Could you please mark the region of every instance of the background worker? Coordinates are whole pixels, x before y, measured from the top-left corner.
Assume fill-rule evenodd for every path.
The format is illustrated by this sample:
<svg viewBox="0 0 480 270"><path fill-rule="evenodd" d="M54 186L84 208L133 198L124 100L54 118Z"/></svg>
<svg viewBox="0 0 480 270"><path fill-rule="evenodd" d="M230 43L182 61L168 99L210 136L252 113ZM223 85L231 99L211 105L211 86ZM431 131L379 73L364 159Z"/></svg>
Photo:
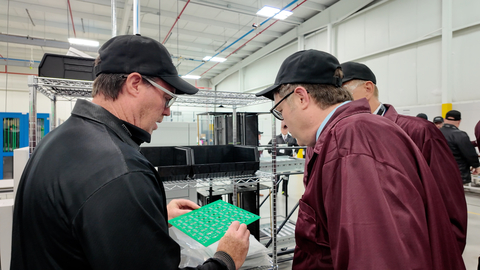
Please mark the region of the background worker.
<svg viewBox="0 0 480 270"><path fill-rule="evenodd" d="M437 128L441 128L443 126L444 122L444 120L442 116L438 116L434 118L433 121L433 122Z"/></svg>
<svg viewBox="0 0 480 270"><path fill-rule="evenodd" d="M277 147L276 156L287 156L292 157L296 151L290 149L283 148L286 146L288 147L293 146L298 146L296 139L292 137L289 133L287 125L282 121L281 124L281 133L275 137ZM282 195L288 196L288 189L289 175L281 175L279 179L282 179ZM268 144L270 145L273 143L271 139ZM272 150L269 150L270 155Z"/></svg>
<svg viewBox="0 0 480 270"><path fill-rule="evenodd" d="M457 164L464 185L471 182L471 173L476 174L480 174L480 165L477 153L469 138L467 133L459 129L461 121L461 113L456 110L451 110L446 114L444 126L439 130L442 132L446 139Z"/></svg>

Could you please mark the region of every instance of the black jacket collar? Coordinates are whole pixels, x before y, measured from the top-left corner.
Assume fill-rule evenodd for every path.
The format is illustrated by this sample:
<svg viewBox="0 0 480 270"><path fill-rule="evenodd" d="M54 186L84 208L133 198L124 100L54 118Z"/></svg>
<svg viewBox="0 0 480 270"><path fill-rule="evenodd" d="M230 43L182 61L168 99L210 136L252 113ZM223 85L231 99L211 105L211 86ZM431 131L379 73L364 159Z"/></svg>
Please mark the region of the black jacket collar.
<svg viewBox="0 0 480 270"><path fill-rule="evenodd" d="M72 113L74 115L92 120L103 124L115 132L115 134L119 137L125 142L139 149L139 145L144 142L150 142L151 136L149 133L127 122L121 120L102 107L86 100L78 99Z"/></svg>
<svg viewBox="0 0 480 270"><path fill-rule="evenodd" d="M450 124L445 124L441 127L449 128L457 130L459 129L455 126Z"/></svg>

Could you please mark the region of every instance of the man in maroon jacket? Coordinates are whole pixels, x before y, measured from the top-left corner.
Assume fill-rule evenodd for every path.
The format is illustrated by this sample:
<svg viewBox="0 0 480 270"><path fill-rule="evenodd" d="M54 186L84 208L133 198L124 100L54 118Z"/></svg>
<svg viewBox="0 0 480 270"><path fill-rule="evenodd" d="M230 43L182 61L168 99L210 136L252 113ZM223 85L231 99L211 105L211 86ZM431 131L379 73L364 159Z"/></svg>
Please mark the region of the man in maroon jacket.
<svg viewBox="0 0 480 270"><path fill-rule="evenodd" d="M417 146L422 153L437 183L446 207L454 233L455 233L460 251L462 254L466 243L466 235L468 214L462 180L460 176L456 162L442 132L433 124L420 118L398 114L394 107L391 105L381 103L378 98L378 89L376 85L376 78L373 72L364 64L353 62L346 62L341 65L344 76L342 81L343 87L351 92L354 100L365 98L369 101L371 113L381 115L395 123L405 131Z"/></svg>
<svg viewBox="0 0 480 270"><path fill-rule="evenodd" d="M276 103L271 112L288 125L293 136L297 138L298 144L310 147L313 154L306 164L304 178L305 192L301 199L296 229L296 245L292 269L445 269L465 269L459 248L453 248L456 242L440 192L428 166L421 153L409 137L396 125L386 118L371 114L367 99L352 101L351 93L341 87L342 72L337 59L328 53L314 50L296 52L283 62L277 75L274 85L256 94L273 99Z"/></svg>

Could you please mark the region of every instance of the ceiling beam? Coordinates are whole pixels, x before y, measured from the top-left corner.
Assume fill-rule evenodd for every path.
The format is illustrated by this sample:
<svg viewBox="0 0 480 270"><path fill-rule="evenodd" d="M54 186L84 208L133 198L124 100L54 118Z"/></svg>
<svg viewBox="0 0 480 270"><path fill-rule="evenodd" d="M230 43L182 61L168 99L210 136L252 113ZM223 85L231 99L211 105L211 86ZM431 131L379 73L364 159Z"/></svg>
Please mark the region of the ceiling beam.
<svg viewBox="0 0 480 270"><path fill-rule="evenodd" d="M305 8L321 12L325 10L327 7L324 5L310 1L308 1L304 3L299 7L301 8Z"/></svg>
<svg viewBox="0 0 480 270"><path fill-rule="evenodd" d="M211 53L198 51L186 50L182 49L180 52L180 56L188 58L192 58L196 59L201 60L206 56L208 55L212 56L213 54ZM239 54L235 54L231 56L227 59L231 59L233 61L238 61L245 57L246 57L250 54L245 54L241 55ZM176 48L172 46L173 47L166 46L170 53L171 53L177 56L176 52Z"/></svg>
<svg viewBox="0 0 480 270"><path fill-rule="evenodd" d="M285 45L293 41L299 36L307 34L317 30L326 26L330 23L337 23L372 2L374 0L356 0L354 1L338 1L324 11L314 16L301 25L291 30L281 37L270 43L235 65L216 76L211 81L211 85L216 85L232 74L245 67Z"/></svg>
<svg viewBox="0 0 480 270"><path fill-rule="evenodd" d="M43 47L57 48L62 49L69 50L70 45L67 41L63 41L59 40L38 38L28 36L28 33L24 33L24 35L14 35L0 34L0 42L4 42L20 44ZM204 49L202 58L206 56L207 54L211 55L215 54L213 47L215 46L208 45L204 45L196 43L185 42L181 41L178 46L186 46ZM76 48L80 50L85 52L89 52L95 56L99 48L92 47L82 46L75 45ZM168 45L167 43L167 48L172 55L177 56L176 49L175 45ZM240 57L248 55L254 52L250 51L244 51L241 53L232 55L235 57ZM21 30L11 29L17 32L26 32L26 30ZM176 40L172 39L172 44L177 44ZM230 49L225 52L226 54L234 50ZM180 53L182 53L183 49L179 49Z"/></svg>
<svg viewBox="0 0 480 270"><path fill-rule="evenodd" d="M217 25L228 29L237 30L235 31L242 30L246 32L252 29L250 25L246 26L230 23L223 21L216 20L184 14L182 14L181 19L182 21L186 21L204 24L207 25ZM165 10L159 10L155 8L147 7L141 7L141 13L154 15L159 16L159 14L163 17L167 17L173 19L177 19L178 13ZM110 7L111 4L110 0L79 0L82 2L90 3L92 4L106 6ZM271 30L266 30L263 34L267 36L276 37L280 37L283 33ZM125 3L121 1L116 1L117 8L124 8ZM111 22L110 17L107 17L105 22ZM65 13L63 10L61 14ZM5 2L5 0L1 0Z"/></svg>
<svg viewBox="0 0 480 270"><path fill-rule="evenodd" d="M188 30L181 29L179 33L181 37L182 35L206 38L215 41L223 42L222 37L217 35ZM67 29L68 25L67 23L46 21L36 19L36 24L54 28L63 29ZM108 29L96 27L90 27L88 31L90 33L100 34L105 36L106 38L111 36L111 29ZM158 33L158 25L150 24L146 23L142 23L142 28L144 33L149 31L153 31ZM18 16L9 16L9 20L12 22L26 23L26 19ZM251 41L247 46L249 45L253 47L258 48L262 47L266 45L266 43L260 42ZM161 26L161 31L169 32L169 27L165 26ZM43 34L39 27L39 34Z"/></svg>
<svg viewBox="0 0 480 270"><path fill-rule="evenodd" d="M216 0L207 0L209 1L201 0L190 0L190 3L215 8L222 10L225 10L257 18L256 11L257 13L258 9L253 7L241 5L229 2L222 1ZM294 16L290 16L284 20L280 20L279 22L289 24L298 25L304 22L305 20ZM180 0L185 2L188 0ZM264 20L268 18L263 18Z"/></svg>

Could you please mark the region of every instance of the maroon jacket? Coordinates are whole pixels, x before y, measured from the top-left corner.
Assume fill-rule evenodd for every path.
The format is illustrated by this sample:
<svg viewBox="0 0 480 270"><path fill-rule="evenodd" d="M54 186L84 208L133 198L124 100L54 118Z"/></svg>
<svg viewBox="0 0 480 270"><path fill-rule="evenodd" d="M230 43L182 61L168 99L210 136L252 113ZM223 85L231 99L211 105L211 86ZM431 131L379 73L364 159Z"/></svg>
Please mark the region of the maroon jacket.
<svg viewBox="0 0 480 270"><path fill-rule="evenodd" d="M456 238L452 231L446 210L436 183L424 158L413 142L399 127L383 117L370 114L370 109L366 99L361 99L344 105L337 109L323 130L313 149L313 153L305 168L305 192L301 199L296 229L296 245L293 264L293 269L388 269L392 270L419 269L433 269L438 270L465 269L460 251L456 248Z"/></svg>
<svg viewBox="0 0 480 270"><path fill-rule="evenodd" d="M472 141L472 143L475 147L479 147L480 150L479 144L480 140L480 120L476 125L474 129L474 133L476 140L474 141Z"/></svg>
<svg viewBox="0 0 480 270"><path fill-rule="evenodd" d="M409 136L417 146L423 155L430 168L441 194L448 213L453 230L457 239L458 245L462 254L466 244L467 221L468 217L467 208L463 186L463 182L458 170L457 164L442 132L432 123L420 118L402 115L398 114L394 107L388 104L384 104L387 109L384 117L391 120L403 129Z"/></svg>

